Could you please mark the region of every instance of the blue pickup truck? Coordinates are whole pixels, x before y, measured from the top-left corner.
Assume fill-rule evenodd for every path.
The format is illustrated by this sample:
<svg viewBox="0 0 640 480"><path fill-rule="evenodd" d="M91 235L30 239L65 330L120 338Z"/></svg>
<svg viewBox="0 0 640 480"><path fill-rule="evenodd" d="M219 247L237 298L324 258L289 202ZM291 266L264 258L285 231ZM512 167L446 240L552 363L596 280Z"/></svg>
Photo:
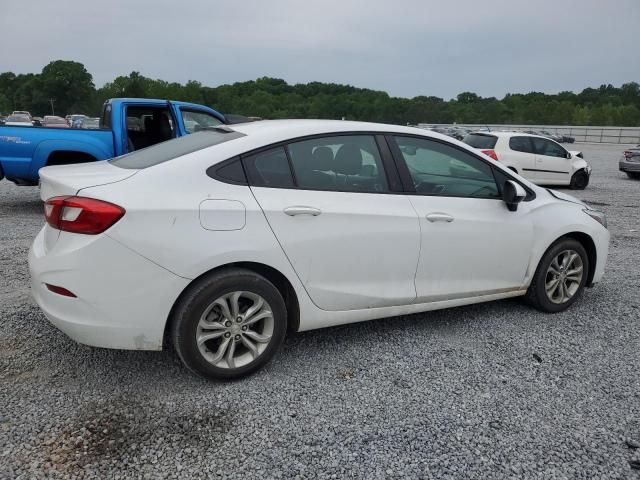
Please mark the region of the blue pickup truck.
<svg viewBox="0 0 640 480"><path fill-rule="evenodd" d="M21 126L0 126L0 180L4 177L19 185L38 185L38 170L45 166L86 162L106 159L122 155L167 140L185 135L201 129L227 123L225 117L213 109L200 105L182 102L151 99L120 98L105 101L99 129L68 129Z"/></svg>

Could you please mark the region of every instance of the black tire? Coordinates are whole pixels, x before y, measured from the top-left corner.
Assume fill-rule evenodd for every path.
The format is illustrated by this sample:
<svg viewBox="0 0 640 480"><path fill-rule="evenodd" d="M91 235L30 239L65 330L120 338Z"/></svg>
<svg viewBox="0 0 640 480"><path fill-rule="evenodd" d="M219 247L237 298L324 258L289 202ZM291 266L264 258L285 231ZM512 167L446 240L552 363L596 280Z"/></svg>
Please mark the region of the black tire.
<svg viewBox="0 0 640 480"><path fill-rule="evenodd" d="M624 172L627 174L628 178L636 180L640 179L640 172Z"/></svg>
<svg viewBox="0 0 640 480"><path fill-rule="evenodd" d="M584 190L589 183L589 176L584 170L580 170L575 172L571 179L570 184L570 188L576 190Z"/></svg>
<svg viewBox="0 0 640 480"><path fill-rule="evenodd" d="M531 283L525 296L525 300L532 306L541 311L551 313L555 313L563 311L573 304L581 294L586 284L589 270L589 260L586 251L580 242L574 239L565 237L560 239L553 244L542 257L539 263ZM570 249L579 255L582 262L583 271L581 280L578 288L571 298L567 301L563 303L555 303L551 301L547 295L546 288L547 273L552 261L562 252Z"/></svg>
<svg viewBox="0 0 640 480"><path fill-rule="evenodd" d="M287 329L287 313L285 303L282 296L276 287L264 277L250 270L233 268L214 273L197 281L183 295L175 307L171 320L171 334L173 345L179 357L187 368L201 376L212 379L234 379L246 376L260 369L272 359L283 343ZM224 295L236 291L250 292L263 298L271 308L273 320L273 331L264 351L247 364L236 368L220 367L209 362L200 351L196 338L200 317L212 302ZM244 348L238 342L239 348ZM223 341L222 338L214 341Z"/></svg>

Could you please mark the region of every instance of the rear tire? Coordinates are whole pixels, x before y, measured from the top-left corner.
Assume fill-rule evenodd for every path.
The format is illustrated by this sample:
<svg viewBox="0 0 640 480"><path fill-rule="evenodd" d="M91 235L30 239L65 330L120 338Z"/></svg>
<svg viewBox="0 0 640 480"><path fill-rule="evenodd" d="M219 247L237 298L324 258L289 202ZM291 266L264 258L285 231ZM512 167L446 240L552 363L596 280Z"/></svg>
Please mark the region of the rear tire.
<svg viewBox="0 0 640 480"><path fill-rule="evenodd" d="M229 269L206 276L192 285L179 301L173 312L171 335L174 347L178 355L187 368L204 377L214 379L234 379L249 375L261 368L272 359L283 343L287 327L287 313L285 303L278 289L264 277L246 269Z"/></svg>
<svg viewBox="0 0 640 480"><path fill-rule="evenodd" d="M640 179L640 172L624 172L627 174L628 178L636 180Z"/></svg>
<svg viewBox="0 0 640 480"><path fill-rule="evenodd" d="M554 313L563 311L573 304L582 292L586 284L589 270L589 261L587 253L582 244L571 238L562 238L552 245L542 257L537 268L532 281L525 296L525 300L536 309L545 312Z"/></svg>
<svg viewBox="0 0 640 480"><path fill-rule="evenodd" d="M570 184L570 188L576 190L584 190L587 186L589 182L589 175L583 170L574 173L571 179Z"/></svg>

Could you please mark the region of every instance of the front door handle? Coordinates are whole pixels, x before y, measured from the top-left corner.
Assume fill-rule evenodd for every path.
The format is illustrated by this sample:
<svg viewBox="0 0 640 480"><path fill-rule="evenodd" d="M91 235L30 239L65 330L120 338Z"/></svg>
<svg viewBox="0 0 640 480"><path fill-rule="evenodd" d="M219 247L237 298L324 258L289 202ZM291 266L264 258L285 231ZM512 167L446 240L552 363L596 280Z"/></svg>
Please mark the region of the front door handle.
<svg viewBox="0 0 640 480"><path fill-rule="evenodd" d="M290 216L303 215L308 215L317 216L322 213L320 209L314 207L306 206L293 206L283 209L284 213Z"/></svg>
<svg viewBox="0 0 640 480"><path fill-rule="evenodd" d="M444 213L431 213L426 215L426 219L431 222L447 222L449 223L453 221L454 217L448 214Z"/></svg>

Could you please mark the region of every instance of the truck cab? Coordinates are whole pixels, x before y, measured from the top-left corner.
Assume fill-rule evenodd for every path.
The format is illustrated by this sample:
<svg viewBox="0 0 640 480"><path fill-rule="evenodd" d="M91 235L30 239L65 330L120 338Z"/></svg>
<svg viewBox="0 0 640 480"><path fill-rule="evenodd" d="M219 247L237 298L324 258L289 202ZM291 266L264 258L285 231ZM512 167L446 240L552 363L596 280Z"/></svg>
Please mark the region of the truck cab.
<svg viewBox="0 0 640 480"><path fill-rule="evenodd" d="M112 158L209 127L227 123L224 116L211 108L199 104L158 99L118 98L105 101L98 129L57 129L44 127L0 126L0 180L4 177L19 185L38 185L39 169L46 166L87 162Z"/></svg>

